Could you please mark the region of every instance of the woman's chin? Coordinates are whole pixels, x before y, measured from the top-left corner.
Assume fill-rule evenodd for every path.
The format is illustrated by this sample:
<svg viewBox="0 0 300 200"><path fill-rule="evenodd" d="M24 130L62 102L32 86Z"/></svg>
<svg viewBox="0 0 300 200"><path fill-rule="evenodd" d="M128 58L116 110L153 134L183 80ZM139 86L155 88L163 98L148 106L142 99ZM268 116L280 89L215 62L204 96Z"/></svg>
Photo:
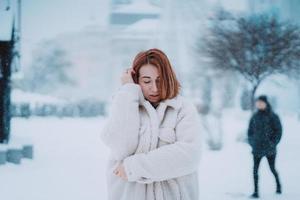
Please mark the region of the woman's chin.
<svg viewBox="0 0 300 200"><path fill-rule="evenodd" d="M160 101L159 98L150 98L152 97L146 99L151 103L154 104L160 103L158 102Z"/></svg>

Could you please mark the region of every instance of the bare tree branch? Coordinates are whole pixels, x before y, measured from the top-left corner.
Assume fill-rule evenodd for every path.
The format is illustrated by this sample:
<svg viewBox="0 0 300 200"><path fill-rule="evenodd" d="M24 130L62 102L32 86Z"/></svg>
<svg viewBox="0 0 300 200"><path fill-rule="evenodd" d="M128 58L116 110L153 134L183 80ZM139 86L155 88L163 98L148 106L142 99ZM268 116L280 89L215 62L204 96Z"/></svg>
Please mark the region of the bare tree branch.
<svg viewBox="0 0 300 200"><path fill-rule="evenodd" d="M244 17L235 18L231 15L227 13L228 18L218 18L212 21L212 26L210 29L209 35L205 37L204 46L199 47L200 53L204 53L211 58L212 66L219 70L228 70L235 71L241 74L244 78L250 82L255 90L263 80L272 75L277 73L288 74L292 71L300 73L300 28L297 26L289 22L281 22L275 17L262 14L255 15Z"/></svg>

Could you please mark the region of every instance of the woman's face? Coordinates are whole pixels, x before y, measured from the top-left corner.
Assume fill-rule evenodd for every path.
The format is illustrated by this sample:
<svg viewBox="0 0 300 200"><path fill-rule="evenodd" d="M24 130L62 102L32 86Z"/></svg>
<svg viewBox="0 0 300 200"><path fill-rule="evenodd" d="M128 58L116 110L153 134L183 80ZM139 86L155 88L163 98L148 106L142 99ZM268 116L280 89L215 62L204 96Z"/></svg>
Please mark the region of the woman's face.
<svg viewBox="0 0 300 200"><path fill-rule="evenodd" d="M154 66L150 64L146 64L141 67L139 71L139 78L138 83L140 86L142 90L143 94L145 98L146 99L152 103L158 103L160 100L160 93L159 89L160 79L157 67Z"/></svg>

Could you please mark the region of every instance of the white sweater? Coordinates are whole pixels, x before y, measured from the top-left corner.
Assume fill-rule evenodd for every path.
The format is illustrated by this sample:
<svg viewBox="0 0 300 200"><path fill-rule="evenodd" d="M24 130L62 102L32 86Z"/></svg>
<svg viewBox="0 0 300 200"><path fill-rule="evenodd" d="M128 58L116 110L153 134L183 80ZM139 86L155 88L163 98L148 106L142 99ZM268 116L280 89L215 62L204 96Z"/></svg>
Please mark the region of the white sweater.
<svg viewBox="0 0 300 200"><path fill-rule="evenodd" d="M180 96L160 102L159 106L155 109L143 96L140 86L132 83L127 83L121 87L114 96L107 122L102 130L101 137L105 144L110 148L111 152L107 173L108 195L108 200L198 200L198 176L197 172L200 155L200 133L201 133L198 113L193 105ZM123 163L128 178L128 182L114 175L113 171L119 163Z"/></svg>

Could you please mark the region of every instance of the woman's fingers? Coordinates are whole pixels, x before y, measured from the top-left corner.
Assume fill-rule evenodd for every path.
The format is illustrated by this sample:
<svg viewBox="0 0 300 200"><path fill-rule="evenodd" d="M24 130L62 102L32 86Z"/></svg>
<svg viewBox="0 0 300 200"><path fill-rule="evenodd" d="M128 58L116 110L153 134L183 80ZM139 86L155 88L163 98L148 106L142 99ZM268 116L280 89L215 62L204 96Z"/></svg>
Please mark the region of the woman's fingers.
<svg viewBox="0 0 300 200"><path fill-rule="evenodd" d="M127 178L126 174L122 165L118 165L118 166L113 172L115 175L123 179L123 180L127 180Z"/></svg>
<svg viewBox="0 0 300 200"><path fill-rule="evenodd" d="M133 68L128 68L128 70L127 68L121 78L122 85L123 84L128 83L132 83L134 82L132 76L132 74L135 74L135 70L134 72Z"/></svg>
<svg viewBox="0 0 300 200"><path fill-rule="evenodd" d="M127 68L125 72L130 74L131 73L135 73L135 70L132 68Z"/></svg>
<svg viewBox="0 0 300 200"><path fill-rule="evenodd" d="M114 171L115 176L116 174L118 177L120 173L119 170L118 170Z"/></svg>

